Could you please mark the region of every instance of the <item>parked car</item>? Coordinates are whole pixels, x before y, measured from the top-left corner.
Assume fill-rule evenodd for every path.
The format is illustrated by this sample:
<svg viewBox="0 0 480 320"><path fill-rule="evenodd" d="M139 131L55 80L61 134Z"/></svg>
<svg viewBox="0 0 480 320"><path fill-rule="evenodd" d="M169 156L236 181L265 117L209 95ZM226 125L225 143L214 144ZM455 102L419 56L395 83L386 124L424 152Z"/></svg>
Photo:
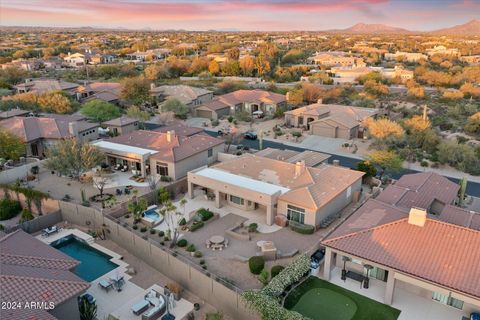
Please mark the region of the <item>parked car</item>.
<svg viewBox="0 0 480 320"><path fill-rule="evenodd" d="M480 320L480 313L473 312L475 313L471 313L470 318L470 320Z"/></svg>
<svg viewBox="0 0 480 320"><path fill-rule="evenodd" d="M247 132L244 134L244 138L250 140L257 140L257 134L254 132Z"/></svg>
<svg viewBox="0 0 480 320"><path fill-rule="evenodd" d="M311 255L311 262L318 265L322 262L325 256L325 248L321 248L317 250Z"/></svg>
<svg viewBox="0 0 480 320"><path fill-rule="evenodd" d="M219 134L217 135L222 135L220 136L226 135L230 133L230 127L227 127L219 129L217 133Z"/></svg>

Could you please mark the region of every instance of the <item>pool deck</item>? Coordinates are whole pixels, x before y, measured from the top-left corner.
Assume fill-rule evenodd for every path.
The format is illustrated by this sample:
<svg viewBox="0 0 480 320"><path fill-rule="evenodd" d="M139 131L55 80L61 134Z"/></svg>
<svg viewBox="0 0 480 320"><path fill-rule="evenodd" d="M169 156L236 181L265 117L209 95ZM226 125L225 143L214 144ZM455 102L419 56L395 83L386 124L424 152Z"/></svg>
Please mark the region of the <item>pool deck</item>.
<svg viewBox="0 0 480 320"><path fill-rule="evenodd" d="M107 319L110 314L119 319L136 320L141 319L141 316L134 315L131 310L131 306L142 299L152 288L159 292L163 293L163 288L157 284L152 285L147 290L141 287L131 281L132 276L126 273L127 268L129 264L125 262L123 256L95 242L94 238L88 234L78 229L61 229L58 233L45 237L41 235L35 237L48 245L55 241L70 235L73 235L85 241L94 248L112 257L111 261L118 265L118 267L98 278L90 282L90 287L86 292L95 297L97 304L97 315L98 319ZM183 319L189 313L193 311L193 303L181 298L181 300L176 302L175 308L171 312L178 319ZM126 282L120 291L111 288L108 292L100 287L99 282L104 279L123 277Z"/></svg>

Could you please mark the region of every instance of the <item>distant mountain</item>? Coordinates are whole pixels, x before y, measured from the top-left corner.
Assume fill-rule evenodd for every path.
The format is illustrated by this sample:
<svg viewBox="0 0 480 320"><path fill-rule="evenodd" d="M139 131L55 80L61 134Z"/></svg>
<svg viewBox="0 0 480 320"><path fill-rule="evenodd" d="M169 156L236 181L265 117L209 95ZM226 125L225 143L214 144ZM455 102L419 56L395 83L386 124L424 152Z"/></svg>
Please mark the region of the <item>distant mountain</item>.
<svg viewBox="0 0 480 320"><path fill-rule="evenodd" d="M371 34L375 33L379 34L396 33L409 33L413 32L406 29L380 24L375 24L357 23L351 27L344 29L339 29L329 30L329 32L349 33L356 34Z"/></svg>
<svg viewBox="0 0 480 320"><path fill-rule="evenodd" d="M435 34L456 35L480 35L480 20L476 19L468 22L464 24L458 25L449 28L445 28L436 30L429 32Z"/></svg>

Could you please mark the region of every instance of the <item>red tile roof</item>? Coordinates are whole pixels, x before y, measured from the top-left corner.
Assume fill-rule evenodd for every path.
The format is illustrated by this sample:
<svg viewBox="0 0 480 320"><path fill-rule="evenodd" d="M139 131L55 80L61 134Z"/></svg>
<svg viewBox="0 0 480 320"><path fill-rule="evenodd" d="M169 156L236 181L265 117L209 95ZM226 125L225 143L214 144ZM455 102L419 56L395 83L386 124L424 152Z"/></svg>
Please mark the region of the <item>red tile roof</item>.
<svg viewBox="0 0 480 320"><path fill-rule="evenodd" d="M225 142L221 139L215 138L205 134L196 134L188 137L184 136L175 135L171 141L168 142L167 133L157 132L159 131L138 130L127 134L115 137L109 140L110 142L148 149L152 149L158 151L157 153L153 154L152 158L170 162L180 161L193 155L207 150Z"/></svg>
<svg viewBox="0 0 480 320"><path fill-rule="evenodd" d="M480 268L477 267L480 260L480 232L475 230L465 228L444 222L428 219L423 227L416 226L408 223L408 219L401 219L396 221L339 237L331 237L323 242L324 245L355 256L437 284L480 299Z"/></svg>
<svg viewBox="0 0 480 320"><path fill-rule="evenodd" d="M87 290L90 284L70 272L79 262L22 231L20 230L0 238L0 301L18 301L23 303L32 301L43 302L52 302L57 306ZM56 319L44 310L1 310L1 320L34 319Z"/></svg>

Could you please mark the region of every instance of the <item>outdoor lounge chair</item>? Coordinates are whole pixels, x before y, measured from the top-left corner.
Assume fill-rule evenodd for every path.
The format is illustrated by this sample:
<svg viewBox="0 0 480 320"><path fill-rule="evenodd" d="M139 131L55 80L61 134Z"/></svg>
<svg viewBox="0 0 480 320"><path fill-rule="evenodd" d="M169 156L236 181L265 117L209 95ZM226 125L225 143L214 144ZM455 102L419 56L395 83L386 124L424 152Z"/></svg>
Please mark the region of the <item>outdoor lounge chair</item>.
<svg viewBox="0 0 480 320"><path fill-rule="evenodd" d="M143 299L140 301L139 301L132 306L131 308L132 312L136 315L139 315L146 311L150 307L150 303L147 300Z"/></svg>
<svg viewBox="0 0 480 320"><path fill-rule="evenodd" d="M47 237L55 233L58 233L60 229L56 226L51 226L53 227L50 227L43 229L42 235L43 237Z"/></svg>
<svg viewBox="0 0 480 320"><path fill-rule="evenodd" d="M111 289L115 288L113 287L113 283L110 281L104 280L100 280L99 282L99 286L103 289L108 293L110 289Z"/></svg>

